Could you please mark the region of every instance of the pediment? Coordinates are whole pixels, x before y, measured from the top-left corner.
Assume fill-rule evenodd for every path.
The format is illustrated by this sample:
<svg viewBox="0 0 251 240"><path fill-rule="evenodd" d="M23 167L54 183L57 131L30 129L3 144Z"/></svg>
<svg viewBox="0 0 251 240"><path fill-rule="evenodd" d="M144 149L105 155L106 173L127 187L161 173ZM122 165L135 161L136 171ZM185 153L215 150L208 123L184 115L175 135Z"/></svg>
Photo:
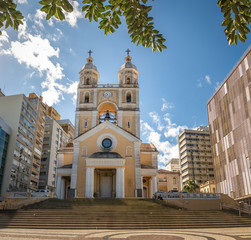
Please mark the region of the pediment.
<svg viewBox="0 0 251 240"><path fill-rule="evenodd" d="M91 136L98 133L100 131L104 129L110 129L114 131L127 139L132 142L141 142L141 140L135 136L128 132L123 129L115 124L108 121L104 121L106 122L101 123L88 131L80 135L73 140L73 144L77 144L85 140Z"/></svg>

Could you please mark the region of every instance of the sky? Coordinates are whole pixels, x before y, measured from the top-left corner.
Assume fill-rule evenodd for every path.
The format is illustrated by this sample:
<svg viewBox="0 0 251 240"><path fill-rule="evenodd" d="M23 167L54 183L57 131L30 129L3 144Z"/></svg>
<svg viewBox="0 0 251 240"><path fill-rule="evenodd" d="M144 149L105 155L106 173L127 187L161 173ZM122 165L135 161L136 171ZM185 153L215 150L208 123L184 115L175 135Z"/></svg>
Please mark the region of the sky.
<svg viewBox="0 0 251 240"><path fill-rule="evenodd" d="M100 75L99 84L117 84L119 67L125 62L126 51L128 47L131 51L132 63L136 65L139 73L141 124L141 138L143 142L153 142L159 151L159 168L163 168L171 158L179 157L177 141L178 134L185 129L193 129L202 125L208 125L206 104L244 53L251 43L251 37L249 33L247 42L229 46L221 25L223 18L216 0L182 0L178 1L164 0L149 1L153 8L150 14L154 19L155 27L165 36L167 49L161 53L157 52L153 53L151 49L133 44L127 32L127 27L123 19L121 26L115 33L105 36L103 31L98 28L98 23L87 21L81 11L81 0L73 1L74 11L66 16L66 21L62 22L53 18L47 22L43 13L39 11L40 6L37 0L16 0L18 7L24 15L24 25L17 31L11 29L3 30L3 34L0 38L0 87L5 95L23 94L27 95L31 92L42 95L46 103L53 106L59 113L63 119L70 119L74 125L75 113L76 90L79 79L78 73L85 63L90 48L93 52L92 56Z"/></svg>

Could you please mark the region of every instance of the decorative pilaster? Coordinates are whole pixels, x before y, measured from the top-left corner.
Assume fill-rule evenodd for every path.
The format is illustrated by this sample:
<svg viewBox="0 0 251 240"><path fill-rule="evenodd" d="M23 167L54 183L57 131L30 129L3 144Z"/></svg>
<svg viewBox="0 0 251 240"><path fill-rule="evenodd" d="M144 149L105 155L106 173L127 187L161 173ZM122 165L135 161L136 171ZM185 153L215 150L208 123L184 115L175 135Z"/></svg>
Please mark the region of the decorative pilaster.
<svg viewBox="0 0 251 240"><path fill-rule="evenodd" d="M71 183L71 189L76 189L77 181L77 175L78 167L79 151L79 143L74 143L73 158L72 166Z"/></svg>
<svg viewBox="0 0 251 240"><path fill-rule="evenodd" d="M124 198L124 168L116 168L116 198Z"/></svg>
<svg viewBox="0 0 251 240"><path fill-rule="evenodd" d="M97 124L97 111L92 111L92 127L95 127Z"/></svg>
<svg viewBox="0 0 251 240"><path fill-rule="evenodd" d="M136 192L135 197L142 197L142 193L141 178L141 172L140 155L140 142L135 142L134 145L135 162L135 178L136 188ZM141 195L140 193L141 191Z"/></svg>
<svg viewBox="0 0 251 240"><path fill-rule="evenodd" d="M149 181L149 198L152 198L153 194L153 184L152 177Z"/></svg>
<svg viewBox="0 0 251 240"><path fill-rule="evenodd" d="M118 107L120 108L122 105L122 90L120 87L119 92L119 100Z"/></svg>
<svg viewBox="0 0 251 240"><path fill-rule="evenodd" d="M156 191L157 193L157 180L156 176L152 176L152 196Z"/></svg>
<svg viewBox="0 0 251 240"><path fill-rule="evenodd" d="M140 113L141 112L137 111L135 113L135 131L136 137L140 138Z"/></svg>
<svg viewBox="0 0 251 240"><path fill-rule="evenodd" d="M94 91L94 107L97 107L97 88L95 88Z"/></svg>
<svg viewBox="0 0 251 240"><path fill-rule="evenodd" d="M74 138L76 138L79 134L79 121L80 113L77 111L76 110L75 117L75 127Z"/></svg>
<svg viewBox="0 0 251 240"><path fill-rule="evenodd" d="M87 167L86 170L86 179L85 194L85 198L93 198L94 190L94 167Z"/></svg>
<svg viewBox="0 0 251 240"><path fill-rule="evenodd" d="M117 119L118 125L119 127L123 127L122 124L123 123L122 120L122 111L118 111L117 114Z"/></svg>
<svg viewBox="0 0 251 240"><path fill-rule="evenodd" d="M61 195L62 181L62 176L57 176L56 189L56 194L59 199L61 199Z"/></svg>

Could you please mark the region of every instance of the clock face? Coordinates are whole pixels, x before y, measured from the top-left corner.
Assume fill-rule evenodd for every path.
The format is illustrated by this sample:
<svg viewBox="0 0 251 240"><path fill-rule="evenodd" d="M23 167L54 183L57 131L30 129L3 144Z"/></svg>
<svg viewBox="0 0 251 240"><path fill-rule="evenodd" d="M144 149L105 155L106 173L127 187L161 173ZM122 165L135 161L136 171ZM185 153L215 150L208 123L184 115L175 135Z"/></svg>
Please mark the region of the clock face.
<svg viewBox="0 0 251 240"><path fill-rule="evenodd" d="M112 96L111 92L104 92L104 97L108 97L107 98Z"/></svg>
<svg viewBox="0 0 251 240"><path fill-rule="evenodd" d="M102 146L106 149L107 149L111 148L112 144L112 143L111 139L107 138L105 138L102 142Z"/></svg>

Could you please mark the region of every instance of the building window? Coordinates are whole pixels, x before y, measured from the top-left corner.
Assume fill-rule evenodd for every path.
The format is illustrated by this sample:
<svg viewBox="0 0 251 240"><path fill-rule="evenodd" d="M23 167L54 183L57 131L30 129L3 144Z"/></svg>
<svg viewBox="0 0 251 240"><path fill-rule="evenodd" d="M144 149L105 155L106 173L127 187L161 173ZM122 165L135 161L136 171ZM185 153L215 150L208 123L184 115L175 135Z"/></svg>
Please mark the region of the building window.
<svg viewBox="0 0 251 240"><path fill-rule="evenodd" d="M126 82L126 84L130 84L131 82L130 83L130 79L131 78L127 77Z"/></svg>
<svg viewBox="0 0 251 240"><path fill-rule="evenodd" d="M88 124L87 125L87 120L85 120L84 123L84 128L87 128Z"/></svg>
<svg viewBox="0 0 251 240"><path fill-rule="evenodd" d="M128 103L132 102L132 98L131 93L127 93L126 96L126 102Z"/></svg>
<svg viewBox="0 0 251 240"><path fill-rule="evenodd" d="M127 123L127 128L130 128L130 120L128 120Z"/></svg>
<svg viewBox="0 0 251 240"><path fill-rule="evenodd" d="M84 102L85 103L89 103L90 102L90 98L89 93L85 93Z"/></svg>
<svg viewBox="0 0 251 240"><path fill-rule="evenodd" d="M173 178L173 184L177 184L176 178Z"/></svg>
<svg viewBox="0 0 251 240"><path fill-rule="evenodd" d="M86 85L90 85L90 79L88 77L86 80Z"/></svg>

